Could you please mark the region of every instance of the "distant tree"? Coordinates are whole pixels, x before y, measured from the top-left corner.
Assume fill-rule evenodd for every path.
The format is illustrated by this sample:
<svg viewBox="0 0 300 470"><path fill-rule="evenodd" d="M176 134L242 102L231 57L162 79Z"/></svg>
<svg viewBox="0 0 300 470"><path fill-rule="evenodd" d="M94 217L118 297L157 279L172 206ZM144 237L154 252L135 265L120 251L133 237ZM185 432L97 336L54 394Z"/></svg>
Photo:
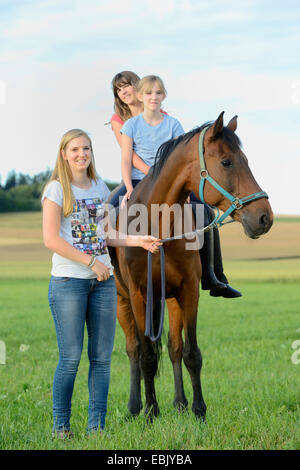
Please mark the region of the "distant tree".
<svg viewBox="0 0 300 470"><path fill-rule="evenodd" d="M30 185L32 182L32 178L28 175L24 175L26 174L19 173L17 177L17 185Z"/></svg>
<svg viewBox="0 0 300 470"><path fill-rule="evenodd" d="M15 170L13 170L9 172L7 178L6 183L4 187L5 190L8 190L16 186L17 184L17 176Z"/></svg>
<svg viewBox="0 0 300 470"><path fill-rule="evenodd" d="M115 182L105 181L105 183L111 192L112 191L121 183L119 183Z"/></svg>
<svg viewBox="0 0 300 470"><path fill-rule="evenodd" d="M0 212L10 212L11 207L9 197L9 192L6 191L2 188L0 188Z"/></svg>
<svg viewBox="0 0 300 470"><path fill-rule="evenodd" d="M52 172L53 171L48 168L46 171L42 172L37 174L32 177L32 183L35 184L35 183L40 184L44 184L50 179Z"/></svg>
<svg viewBox="0 0 300 470"><path fill-rule="evenodd" d="M41 205L40 198L45 184L51 177L52 172L49 168L45 171L37 174L31 177L31 176L21 173L17 174L14 169L9 173L4 187L0 187L0 212L33 211L37 211L41 210ZM120 183L105 181L108 187L111 191Z"/></svg>

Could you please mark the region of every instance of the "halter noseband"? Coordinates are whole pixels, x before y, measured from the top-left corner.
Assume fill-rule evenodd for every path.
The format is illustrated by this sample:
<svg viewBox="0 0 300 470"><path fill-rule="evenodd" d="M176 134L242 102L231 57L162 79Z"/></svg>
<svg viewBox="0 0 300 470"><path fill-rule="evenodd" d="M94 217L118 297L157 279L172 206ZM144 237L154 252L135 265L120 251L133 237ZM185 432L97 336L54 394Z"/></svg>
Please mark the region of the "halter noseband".
<svg viewBox="0 0 300 470"><path fill-rule="evenodd" d="M242 207L250 202L263 198L269 198L266 192L262 191L251 194L242 198L239 198L231 194L219 185L209 174L206 168L204 154L204 137L206 132L210 126L206 126L201 132L199 138L199 148L200 172L199 195L201 202L205 203L204 196L204 187L206 180L229 200L231 201L231 206L220 216L217 208L218 213L213 222L215 224L219 225L223 225L223 221L233 212L242 208Z"/></svg>

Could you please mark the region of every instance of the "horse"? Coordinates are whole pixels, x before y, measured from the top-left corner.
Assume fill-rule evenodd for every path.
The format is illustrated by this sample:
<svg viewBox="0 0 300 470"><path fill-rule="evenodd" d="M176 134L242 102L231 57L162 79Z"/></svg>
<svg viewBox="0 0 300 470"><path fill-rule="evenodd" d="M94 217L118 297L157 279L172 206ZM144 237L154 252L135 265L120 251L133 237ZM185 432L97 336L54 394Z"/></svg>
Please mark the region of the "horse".
<svg viewBox="0 0 300 470"><path fill-rule="evenodd" d="M247 157L242 151L240 139L236 134L237 115L225 127L222 112L216 120L205 124L177 138L167 142L158 149L154 166L135 188L124 210L129 211L133 204L141 204L148 209L148 234L151 226L151 206L154 204L171 206L177 202L182 210L191 191L210 206L214 206L236 221L241 223L247 236L254 239L269 231L273 221L273 213L266 194L262 192L249 167ZM196 331L199 295L199 285L202 270L199 250L186 250L184 238L164 243L165 263L165 293L169 316L168 351L173 368L175 392L173 405L182 411L187 408L188 402L185 395L182 373L182 358L189 373L193 390L192 410L196 417L205 420L206 406L202 393L200 374L202 366L202 356L197 343ZM145 393L145 415L151 420L160 413L156 397L154 379L157 372L160 355L160 341L155 343L145 336L145 320L147 289L147 253L142 248L120 247L111 252L114 267L118 301L117 316L126 338L126 349L130 364L130 392L128 404L129 416L137 416L143 407L141 396L141 378L144 377ZM159 256L154 255L152 269L154 308L154 322L157 326L160 311L161 277ZM204 169L199 158L199 135L202 141ZM161 217L159 223L159 237L163 238ZM174 221L171 217L171 231L174 230ZM184 330L184 342L182 335Z"/></svg>

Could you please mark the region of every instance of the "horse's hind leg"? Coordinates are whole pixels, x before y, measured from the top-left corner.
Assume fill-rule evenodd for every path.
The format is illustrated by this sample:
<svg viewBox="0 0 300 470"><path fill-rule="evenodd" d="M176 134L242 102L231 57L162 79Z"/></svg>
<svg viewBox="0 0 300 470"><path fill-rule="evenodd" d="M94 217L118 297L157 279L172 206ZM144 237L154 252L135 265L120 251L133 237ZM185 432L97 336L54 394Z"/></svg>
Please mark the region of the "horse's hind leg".
<svg viewBox="0 0 300 470"><path fill-rule="evenodd" d="M188 402L185 395L184 390L182 374L182 351L183 347L182 334L183 324L182 311L175 298L167 300L169 315L169 325L168 346L169 356L172 363L174 376L175 395L173 403L178 410L182 410L186 409Z"/></svg>
<svg viewBox="0 0 300 470"><path fill-rule="evenodd" d="M183 349L183 358L191 379L193 391L193 399L192 410L196 416L205 420L206 406L203 398L201 385L200 374L202 366L202 358L200 350L197 344L197 338L196 334L197 320L198 296L199 292L197 283L192 290L191 286L187 286L182 289L179 303L184 313L183 319L185 338L185 343Z"/></svg>
<svg viewBox="0 0 300 470"><path fill-rule="evenodd" d="M134 416L138 415L142 408L141 391L141 372L139 362L139 346L135 322L131 306L129 299L125 298L118 294L118 319L126 337L126 349L130 362L130 395L128 403L128 409L131 415Z"/></svg>

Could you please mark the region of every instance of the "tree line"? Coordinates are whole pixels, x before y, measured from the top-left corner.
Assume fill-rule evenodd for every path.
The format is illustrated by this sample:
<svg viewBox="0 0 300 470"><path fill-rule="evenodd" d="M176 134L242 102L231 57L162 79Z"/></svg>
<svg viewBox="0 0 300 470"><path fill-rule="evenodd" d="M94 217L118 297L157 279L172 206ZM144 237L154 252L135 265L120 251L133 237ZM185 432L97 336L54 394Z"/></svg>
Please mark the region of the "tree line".
<svg viewBox="0 0 300 470"><path fill-rule="evenodd" d="M51 176L52 170L48 169L45 171L32 176L21 173L17 173L13 169L8 175L5 184L0 186L0 212L12 212L35 211L41 211L41 195L44 187ZM115 183L105 181L105 182L111 191L119 184Z"/></svg>

